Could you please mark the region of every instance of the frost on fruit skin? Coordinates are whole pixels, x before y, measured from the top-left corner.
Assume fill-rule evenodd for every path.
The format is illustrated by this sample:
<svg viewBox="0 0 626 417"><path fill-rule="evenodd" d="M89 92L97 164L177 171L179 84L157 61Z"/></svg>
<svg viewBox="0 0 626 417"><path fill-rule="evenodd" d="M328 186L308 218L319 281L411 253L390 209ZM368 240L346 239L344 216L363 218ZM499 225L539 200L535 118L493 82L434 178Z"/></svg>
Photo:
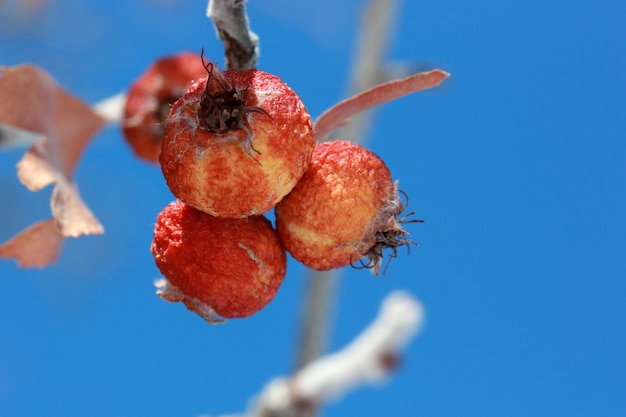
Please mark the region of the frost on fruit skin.
<svg viewBox="0 0 626 417"><path fill-rule="evenodd" d="M373 153L346 140L322 143L316 147L309 168L293 191L276 206L277 230L287 249L294 258L309 267L319 270L327 270L357 263L364 258L363 265L379 273L384 248L391 248L393 257L398 247L410 242L405 237L407 233L401 227L402 219L397 219L405 207L385 163Z"/></svg>
<svg viewBox="0 0 626 417"><path fill-rule="evenodd" d="M175 103L167 120L160 160L163 173L171 192L182 201L206 213L220 217L237 218L265 213L275 206L292 189L308 167L315 144L311 119L300 98L277 77L259 70L230 70L220 73L207 65L210 76L195 83L182 98ZM232 105L226 110L220 127L219 118L207 110L210 104L216 109L228 91L236 95L234 102L242 101L234 116Z"/></svg>
<svg viewBox="0 0 626 417"><path fill-rule="evenodd" d="M261 309L273 299L281 284L286 272L286 255L285 250L276 232L269 221L264 216L253 216L243 219L229 219L213 217L178 201L171 203L158 215L151 250L160 271L167 278L167 283L159 282L162 288L168 284L180 292L158 292L166 301L181 301L190 309L209 321L214 321L208 312L213 311L218 315L225 318L247 317Z"/></svg>
<svg viewBox="0 0 626 417"><path fill-rule="evenodd" d="M131 86L128 93L124 110L123 130L124 136L137 156L148 162L158 164L164 130L163 123L169 113L172 103L182 96L194 81L206 76L206 71L200 58L196 53L183 52L178 54L162 58L153 63Z"/></svg>

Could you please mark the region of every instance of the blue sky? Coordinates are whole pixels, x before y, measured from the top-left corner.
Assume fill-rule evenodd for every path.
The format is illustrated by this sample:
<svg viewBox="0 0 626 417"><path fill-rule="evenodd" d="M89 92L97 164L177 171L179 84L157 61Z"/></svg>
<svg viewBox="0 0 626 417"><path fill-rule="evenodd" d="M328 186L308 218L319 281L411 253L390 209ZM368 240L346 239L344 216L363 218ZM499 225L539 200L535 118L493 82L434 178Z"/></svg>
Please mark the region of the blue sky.
<svg viewBox="0 0 626 417"><path fill-rule="evenodd" d="M345 345L372 320L384 295L401 288L419 297L426 306L427 324L421 336L410 345L402 366L386 386L361 389L325 409L324 416L626 416L626 143L626 58L626 3L619 1L434 2L404 1L389 59L448 71L453 75L439 88L385 105L377 114L366 145L382 157L411 199L411 206L426 223L408 226L419 247L395 259L385 278L347 268L339 281L331 350ZM159 300L151 283L159 275L149 252L154 217L172 198L158 169L134 159L115 126L96 136L75 175L82 195L106 228L106 235L67 241L60 262L43 270L21 270L12 262L0 262L0 416L191 416L240 412L267 381L292 369L305 270L290 259L287 278L275 300L258 315L212 328L180 306ZM92 103L123 90L155 58L185 49L221 56L221 47L204 13L205 1L147 1L75 2L54 0L39 14L24 21L0 13L0 65L30 62L42 66L75 95ZM302 98L314 117L341 98L345 92L360 1L249 1L251 25L261 38L260 68L281 76ZM16 150L0 153L0 242L36 220L48 216L49 190L32 194L16 181L14 165L22 154Z"/></svg>

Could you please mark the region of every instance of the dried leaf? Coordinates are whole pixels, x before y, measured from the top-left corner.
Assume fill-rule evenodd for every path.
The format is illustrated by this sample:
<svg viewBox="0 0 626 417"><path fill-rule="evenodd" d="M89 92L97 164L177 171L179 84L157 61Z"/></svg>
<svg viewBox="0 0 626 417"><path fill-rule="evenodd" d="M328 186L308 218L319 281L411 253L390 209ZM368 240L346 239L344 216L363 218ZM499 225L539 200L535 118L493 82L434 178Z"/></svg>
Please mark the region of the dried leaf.
<svg viewBox="0 0 626 417"><path fill-rule="evenodd" d="M47 159L45 153L46 141L45 139L32 146L26 153L18 164L18 177L24 186L25 186L31 191L37 191L55 182L58 177L58 173L55 167Z"/></svg>
<svg viewBox="0 0 626 417"><path fill-rule="evenodd" d="M319 116L314 125L315 134L318 142L323 142L327 140L329 135L336 129L348 123L351 116L366 110L399 98L409 94L434 87L440 84L449 74L440 70L432 70L432 71L416 74L401 80L394 80L376 86L366 91L338 103L327 110Z"/></svg>
<svg viewBox="0 0 626 417"><path fill-rule="evenodd" d="M103 228L83 202L71 177L87 144L106 123L105 119L94 112L87 104L63 90L46 72L32 65L21 65L14 67L2 67L0 75L0 123L8 126L42 135L42 139L32 146L17 165L19 179L30 191L37 191L51 184L56 184L50 201L54 220L33 226L0 247L0 255L12 254L22 266L44 266L39 262L52 261L58 256L46 256L47 252L58 254L61 245L51 236L64 237L77 237L84 234L103 234ZM38 259L34 262L28 260L28 248L42 252L42 256L29 255ZM41 244L50 244L50 251L42 249ZM15 142L13 138L8 138L7 142ZM44 223L46 228L36 227ZM54 226L56 235L50 231Z"/></svg>
<svg viewBox="0 0 626 417"><path fill-rule="evenodd" d="M0 257L7 259L14 258L20 267L43 267L57 260L63 243L63 237L59 232L54 219L48 219L33 225L16 235L12 239L0 246Z"/></svg>
<svg viewBox="0 0 626 417"><path fill-rule="evenodd" d="M51 199L51 207L53 215L58 223L59 232L66 237L77 237L84 234L101 234L105 231L102 226L87 207L81 199L76 185L60 179L53 191Z"/></svg>
<svg viewBox="0 0 626 417"><path fill-rule="evenodd" d="M1 74L0 79L0 92L3 98L0 102L0 122L30 131L43 133L48 131L52 121L49 112L56 102L55 95L56 86L49 75L33 66L29 65L21 65L14 67L0 67Z"/></svg>

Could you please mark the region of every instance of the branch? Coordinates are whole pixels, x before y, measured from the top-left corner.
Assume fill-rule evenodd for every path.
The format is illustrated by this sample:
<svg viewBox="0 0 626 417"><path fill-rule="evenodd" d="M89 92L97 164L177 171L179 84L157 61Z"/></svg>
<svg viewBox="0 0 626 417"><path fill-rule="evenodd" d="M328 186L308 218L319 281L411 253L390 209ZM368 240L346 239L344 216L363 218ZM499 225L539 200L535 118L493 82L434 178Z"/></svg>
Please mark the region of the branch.
<svg viewBox="0 0 626 417"><path fill-rule="evenodd" d="M304 412L316 409L329 400L334 399L361 385L383 382L397 366L400 359L400 352L421 327L424 320L423 305L408 293L396 292L389 295L383 302L378 316L363 333L341 351L321 358L309 364L290 378L277 378L269 382L252 405L250 411L240 416L251 417L291 417L299 415Z"/></svg>
<svg viewBox="0 0 626 417"><path fill-rule="evenodd" d="M352 65L348 95L354 95L366 90L378 84L389 80L385 70L387 59L387 54L397 28L399 11L402 7L402 0L368 0L360 18L360 24L358 40L355 46L355 54ZM342 130L340 136L355 143L364 143L367 139L369 129L372 123L372 114L362 113L353 117L347 128Z"/></svg>
<svg viewBox="0 0 626 417"><path fill-rule="evenodd" d="M210 0L207 9L207 16L212 19L213 23L225 49L226 66L230 69L251 69L256 67L258 55L258 46L259 40L257 35L250 30L244 4L244 0Z"/></svg>

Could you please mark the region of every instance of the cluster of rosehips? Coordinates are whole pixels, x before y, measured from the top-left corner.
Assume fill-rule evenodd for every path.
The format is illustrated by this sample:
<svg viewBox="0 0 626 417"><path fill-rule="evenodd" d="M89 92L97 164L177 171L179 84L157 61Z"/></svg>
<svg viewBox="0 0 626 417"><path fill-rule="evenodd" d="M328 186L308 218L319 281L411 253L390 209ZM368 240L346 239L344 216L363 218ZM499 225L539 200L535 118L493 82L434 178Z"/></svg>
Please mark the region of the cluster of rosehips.
<svg viewBox="0 0 626 417"><path fill-rule="evenodd" d="M403 202L384 162L370 151L346 141L335 141L317 144L310 116L299 97L278 77L259 70L236 70L218 71L215 66L192 54L182 54L159 61L134 84L129 93L126 109L125 136L140 157L160 164L166 182L177 200L166 207L158 216L151 250L159 270L167 279L158 283L160 296L169 301L179 301L212 323L218 317L229 318L249 316L264 307L275 295L283 280L286 270L286 250L297 260L314 269L327 270L358 263L379 273L383 249L389 247L394 255L397 247L408 242L397 218L403 210ZM276 230L263 214L275 208Z"/></svg>

